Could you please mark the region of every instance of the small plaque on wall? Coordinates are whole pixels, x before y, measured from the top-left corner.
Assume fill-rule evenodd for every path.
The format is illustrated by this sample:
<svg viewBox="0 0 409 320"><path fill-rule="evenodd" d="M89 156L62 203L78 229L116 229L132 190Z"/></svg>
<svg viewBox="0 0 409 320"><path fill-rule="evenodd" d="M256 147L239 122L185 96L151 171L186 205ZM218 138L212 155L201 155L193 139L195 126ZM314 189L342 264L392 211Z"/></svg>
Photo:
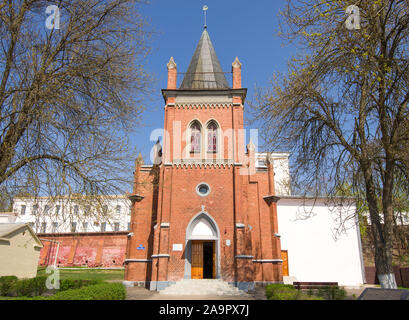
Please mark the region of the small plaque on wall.
<svg viewBox="0 0 409 320"><path fill-rule="evenodd" d="M173 244L173 251L182 251L183 249L183 244Z"/></svg>
<svg viewBox="0 0 409 320"><path fill-rule="evenodd" d="M226 241L226 246L230 246L231 244L231 242L228 238Z"/></svg>

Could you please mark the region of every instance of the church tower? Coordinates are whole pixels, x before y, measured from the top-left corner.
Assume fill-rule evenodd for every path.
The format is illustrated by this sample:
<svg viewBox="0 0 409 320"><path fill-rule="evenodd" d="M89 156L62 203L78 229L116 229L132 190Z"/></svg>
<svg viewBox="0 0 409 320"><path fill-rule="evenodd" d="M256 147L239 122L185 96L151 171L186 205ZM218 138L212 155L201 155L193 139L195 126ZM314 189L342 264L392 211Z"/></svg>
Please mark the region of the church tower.
<svg viewBox="0 0 409 320"><path fill-rule="evenodd" d="M176 63L172 57L167 65L168 75L167 89L162 90L164 101L164 135L161 146L158 142L154 149L155 156L154 165L144 165L141 158L136 159L133 192L129 197L132 201L131 232L128 239L125 280L155 290L161 290L173 283L186 279L221 279L245 290L252 288L255 283L264 283L282 282L282 266L280 240L277 223L277 199L274 188L274 172L271 156L267 155L263 167L256 166L255 148L251 141L245 150L245 137L243 123L243 111L247 90L241 86L241 63L237 57L232 64L232 85L230 86L222 69L206 27L205 27L187 70L179 87L177 81L178 75Z"/></svg>

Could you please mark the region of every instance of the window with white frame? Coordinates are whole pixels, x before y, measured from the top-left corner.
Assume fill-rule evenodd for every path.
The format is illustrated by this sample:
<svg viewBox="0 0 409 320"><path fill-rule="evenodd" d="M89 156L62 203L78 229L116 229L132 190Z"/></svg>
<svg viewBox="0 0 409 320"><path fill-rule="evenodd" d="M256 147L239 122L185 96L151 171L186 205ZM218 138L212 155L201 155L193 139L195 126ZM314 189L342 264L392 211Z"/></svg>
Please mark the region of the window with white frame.
<svg viewBox="0 0 409 320"><path fill-rule="evenodd" d="M20 214L23 215L25 215L26 211L26 205L22 205L21 208Z"/></svg>
<svg viewBox="0 0 409 320"><path fill-rule="evenodd" d="M114 231L119 231L120 225L120 223L119 222L115 222L114 225Z"/></svg>
<svg viewBox="0 0 409 320"><path fill-rule="evenodd" d="M101 223L101 232L105 232L106 230L106 222L102 222L104 223Z"/></svg>

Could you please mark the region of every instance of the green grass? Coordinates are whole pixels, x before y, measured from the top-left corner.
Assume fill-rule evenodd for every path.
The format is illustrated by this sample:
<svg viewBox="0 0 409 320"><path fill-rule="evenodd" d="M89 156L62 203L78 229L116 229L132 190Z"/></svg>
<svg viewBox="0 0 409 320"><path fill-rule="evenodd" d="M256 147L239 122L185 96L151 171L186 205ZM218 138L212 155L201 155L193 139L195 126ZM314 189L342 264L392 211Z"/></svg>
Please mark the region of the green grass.
<svg viewBox="0 0 409 320"><path fill-rule="evenodd" d="M60 280L66 279L81 280L100 280L104 281L109 280L124 280L124 270L112 270L94 269L78 268L78 270L64 270L64 268L59 269L60 273ZM37 272L37 276L48 276L51 274L47 274L45 268L39 268Z"/></svg>

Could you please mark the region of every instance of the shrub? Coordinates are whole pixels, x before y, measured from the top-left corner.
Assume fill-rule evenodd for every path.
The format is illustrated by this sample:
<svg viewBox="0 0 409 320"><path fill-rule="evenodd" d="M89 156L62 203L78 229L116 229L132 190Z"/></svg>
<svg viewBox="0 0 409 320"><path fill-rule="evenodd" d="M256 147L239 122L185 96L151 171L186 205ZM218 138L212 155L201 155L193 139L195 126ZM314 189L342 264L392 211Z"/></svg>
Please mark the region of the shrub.
<svg viewBox="0 0 409 320"><path fill-rule="evenodd" d="M46 298L52 300L124 300L126 296L126 291L124 286L120 283L100 283L93 285L85 286L81 288L77 289L69 289L65 291L59 292L54 295ZM38 299L44 299L43 298Z"/></svg>
<svg viewBox="0 0 409 320"><path fill-rule="evenodd" d="M279 284L271 284L266 287L266 295L269 300L324 300L323 297L314 296L312 290L308 290L308 294L305 294L300 291L296 289L291 285Z"/></svg>
<svg viewBox="0 0 409 320"><path fill-rule="evenodd" d="M29 279L22 279L17 281L15 285L15 288L18 296L33 296L40 295L47 291L46 284L47 277L45 276L40 276L42 277L38 277Z"/></svg>
<svg viewBox="0 0 409 320"><path fill-rule="evenodd" d="M65 291L71 289L78 289L82 287L87 286L99 284L104 283L100 280L77 280L69 279L65 279L60 281L60 286L59 290L61 291Z"/></svg>
<svg viewBox="0 0 409 320"><path fill-rule="evenodd" d="M307 295L312 296L314 295L314 290L310 288L309 290L308 288Z"/></svg>
<svg viewBox="0 0 409 320"><path fill-rule="evenodd" d="M276 290L273 295L268 299L271 300L298 300L299 296L299 294L298 290L294 289L286 288L282 288L277 290Z"/></svg>
<svg viewBox="0 0 409 320"><path fill-rule="evenodd" d="M269 300L297 300L299 293L292 285L278 284L271 284L266 287L266 295Z"/></svg>
<svg viewBox="0 0 409 320"><path fill-rule="evenodd" d="M341 300L345 299L346 295L346 291L344 289L337 286L325 286L327 287L320 288L318 291L317 295L320 297L322 297L328 300Z"/></svg>
<svg viewBox="0 0 409 320"><path fill-rule="evenodd" d="M34 295L40 295L47 291L46 283L47 279L47 277L45 276L42 276L38 277L30 279L31 283L32 293Z"/></svg>
<svg viewBox="0 0 409 320"><path fill-rule="evenodd" d="M0 295L2 296L6 296L10 295L12 290L13 290L18 279L16 276L2 276L4 277L0 277Z"/></svg>
<svg viewBox="0 0 409 320"><path fill-rule="evenodd" d="M290 289L294 289L295 288L291 285L281 284L271 284L266 287L266 295L268 299L276 293L278 293L280 289L286 288Z"/></svg>
<svg viewBox="0 0 409 320"><path fill-rule="evenodd" d="M309 295L301 294L298 296L298 300L326 300L322 297L315 296L313 295Z"/></svg>
<svg viewBox="0 0 409 320"><path fill-rule="evenodd" d="M18 280L16 284L16 291L18 296L31 296L32 290L32 284L30 280L31 279L20 279L22 280Z"/></svg>

